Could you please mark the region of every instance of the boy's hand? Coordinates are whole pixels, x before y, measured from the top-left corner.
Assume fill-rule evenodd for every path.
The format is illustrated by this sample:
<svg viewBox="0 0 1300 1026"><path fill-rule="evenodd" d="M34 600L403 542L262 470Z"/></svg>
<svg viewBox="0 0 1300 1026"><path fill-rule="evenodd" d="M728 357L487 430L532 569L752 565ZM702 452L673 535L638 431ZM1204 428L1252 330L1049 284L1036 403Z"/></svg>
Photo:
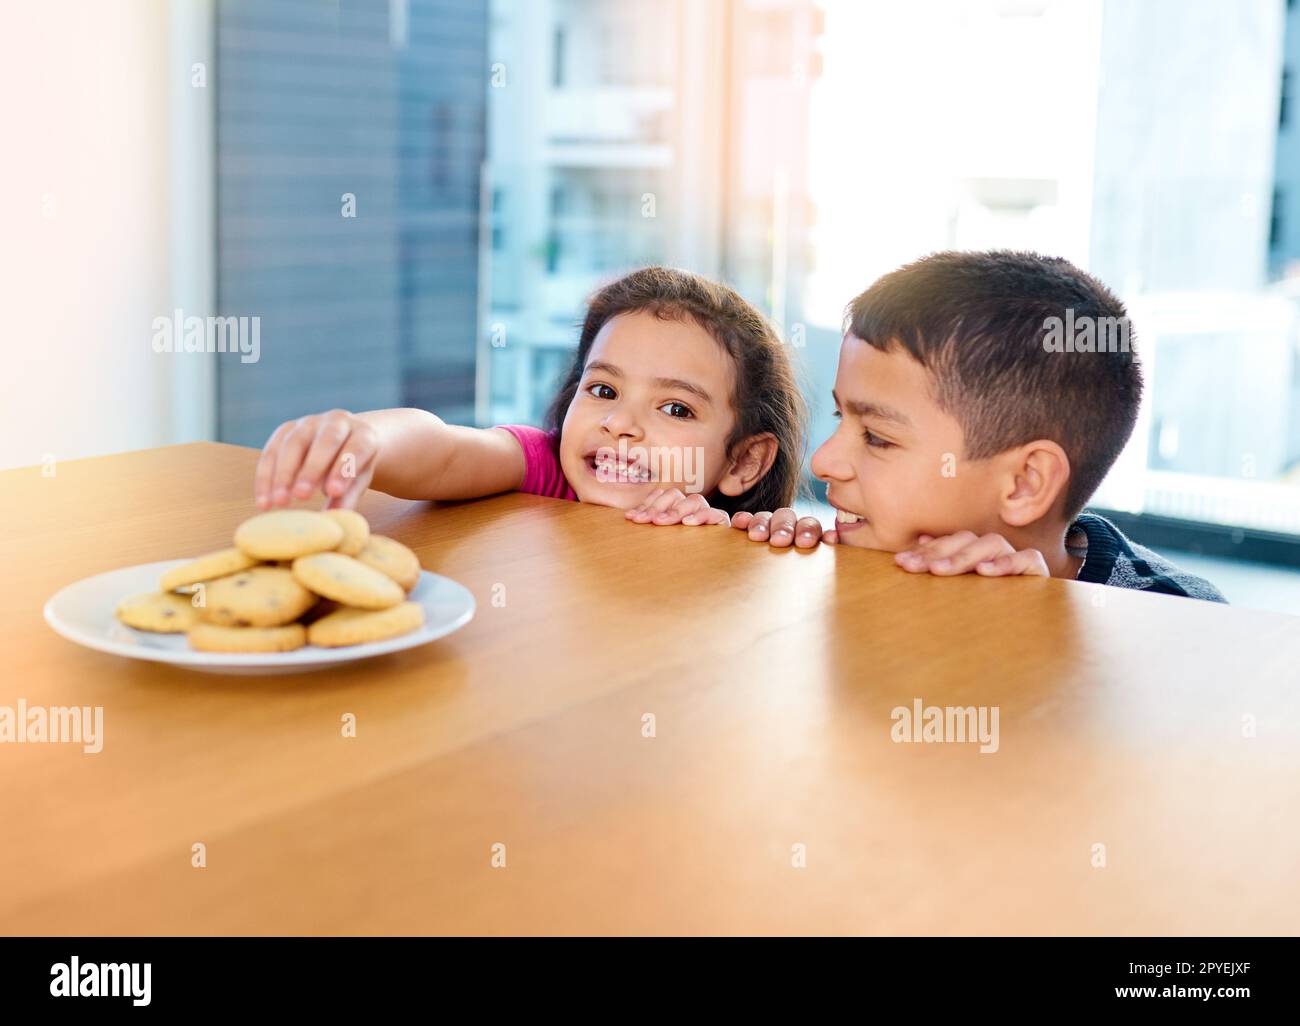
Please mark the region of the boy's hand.
<svg viewBox="0 0 1300 1026"><path fill-rule="evenodd" d="M769 541L772 547L787 547L792 544L799 548L813 548L820 542L833 545L838 542L837 532L833 529L823 531L821 524L814 516L799 518L792 508L781 508L772 513L766 512L753 513L743 512L737 513L731 520L732 527L747 531L749 539L755 541Z"/></svg>
<svg viewBox="0 0 1300 1026"><path fill-rule="evenodd" d="M895 562L910 573L930 573L943 576L964 574L973 571L984 576L1032 575L1050 576L1043 554L1037 549L1016 550L1002 535L988 534L981 537L967 531L936 538L925 534L918 536L918 543L913 549L897 552Z"/></svg>
<svg viewBox="0 0 1300 1026"><path fill-rule="evenodd" d="M264 510L286 505L293 499L307 499L318 489L328 498L328 508L352 508L373 478L378 450L378 435L374 428L360 417L343 410L333 410L326 413L307 416L281 424L273 433L262 451L255 473L255 496L258 507Z"/></svg>
<svg viewBox="0 0 1300 1026"><path fill-rule="evenodd" d="M659 526L666 526L680 523L689 526L718 524L726 527L730 521L727 512L710 507L702 493L686 494L676 488L654 490L641 504L625 511L625 517L637 523L647 523Z"/></svg>

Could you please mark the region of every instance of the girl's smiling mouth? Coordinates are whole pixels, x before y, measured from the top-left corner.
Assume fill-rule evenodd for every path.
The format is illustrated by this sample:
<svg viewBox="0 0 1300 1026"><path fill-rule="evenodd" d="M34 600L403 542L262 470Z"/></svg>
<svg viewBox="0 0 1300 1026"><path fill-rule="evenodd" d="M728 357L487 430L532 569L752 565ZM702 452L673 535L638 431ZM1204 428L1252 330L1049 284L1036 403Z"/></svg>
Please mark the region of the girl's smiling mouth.
<svg viewBox="0 0 1300 1026"><path fill-rule="evenodd" d="M590 473L603 483L626 484L641 484L650 483L653 479L652 472L638 461L625 462L607 450L597 450L586 455L584 461Z"/></svg>

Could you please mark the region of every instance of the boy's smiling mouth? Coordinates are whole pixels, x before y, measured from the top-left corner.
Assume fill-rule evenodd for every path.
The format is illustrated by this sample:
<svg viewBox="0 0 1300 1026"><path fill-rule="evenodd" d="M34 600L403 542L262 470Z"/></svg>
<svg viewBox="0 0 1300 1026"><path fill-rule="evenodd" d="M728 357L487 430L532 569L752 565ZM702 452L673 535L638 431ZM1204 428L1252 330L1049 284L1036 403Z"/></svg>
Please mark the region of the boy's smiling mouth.
<svg viewBox="0 0 1300 1026"><path fill-rule="evenodd" d="M835 528L841 534L857 529L868 522L865 517L845 509L828 499L829 504L835 509Z"/></svg>

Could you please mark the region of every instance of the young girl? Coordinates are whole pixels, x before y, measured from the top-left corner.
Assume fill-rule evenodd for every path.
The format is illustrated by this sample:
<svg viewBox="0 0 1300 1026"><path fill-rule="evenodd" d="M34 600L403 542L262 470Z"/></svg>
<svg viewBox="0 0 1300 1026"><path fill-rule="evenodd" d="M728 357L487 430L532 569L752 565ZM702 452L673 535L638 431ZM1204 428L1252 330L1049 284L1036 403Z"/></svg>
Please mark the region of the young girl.
<svg viewBox="0 0 1300 1026"><path fill-rule="evenodd" d="M590 302L573 362L546 416L545 429L511 425L482 429L446 424L427 410L395 409L356 414L336 410L283 423L270 436L256 468L255 497L264 510L322 491L332 507L353 507L367 487L408 499L468 499L514 490L620 508L636 523L728 524L731 512L769 510L791 504L798 486L807 415L785 348L760 314L731 289L686 272L653 266L633 272L598 291Z"/></svg>

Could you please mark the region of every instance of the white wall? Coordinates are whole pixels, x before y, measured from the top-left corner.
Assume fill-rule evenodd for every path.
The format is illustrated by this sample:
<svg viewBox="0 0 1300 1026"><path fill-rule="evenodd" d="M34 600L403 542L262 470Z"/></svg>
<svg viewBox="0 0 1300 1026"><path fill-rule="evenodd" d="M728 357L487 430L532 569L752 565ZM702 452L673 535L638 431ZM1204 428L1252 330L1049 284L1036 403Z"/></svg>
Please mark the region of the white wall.
<svg viewBox="0 0 1300 1026"><path fill-rule="evenodd" d="M211 434L209 379L203 356L161 356L152 350L152 321L181 303L186 312L207 315L211 297L211 223L210 174L209 92L190 86L191 52L211 70L203 2L171 5L164 0L46 0L0 7L0 183L8 214L0 239L0 287L5 315L0 348L0 468L142 448Z"/></svg>

